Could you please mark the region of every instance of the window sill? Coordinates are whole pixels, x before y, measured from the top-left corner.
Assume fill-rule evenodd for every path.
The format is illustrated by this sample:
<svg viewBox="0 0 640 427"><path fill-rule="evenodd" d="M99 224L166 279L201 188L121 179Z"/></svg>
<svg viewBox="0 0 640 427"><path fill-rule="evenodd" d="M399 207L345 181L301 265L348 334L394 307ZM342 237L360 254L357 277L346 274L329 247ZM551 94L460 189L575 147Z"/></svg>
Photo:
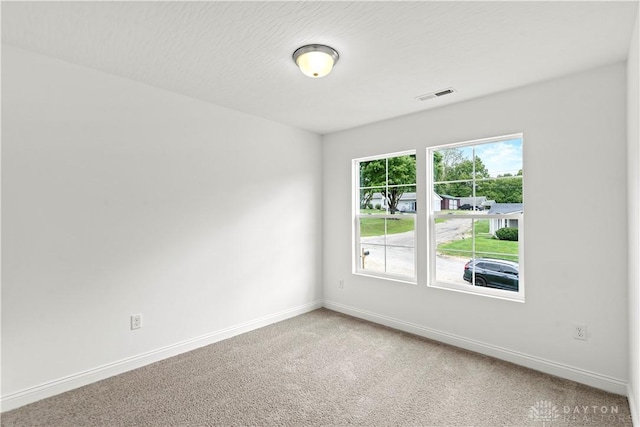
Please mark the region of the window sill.
<svg viewBox="0 0 640 427"><path fill-rule="evenodd" d="M353 272L354 275L365 277L372 278L401 283L412 285L417 285L417 279L408 279L396 276L386 275L370 274L358 271L359 272Z"/></svg>
<svg viewBox="0 0 640 427"><path fill-rule="evenodd" d="M462 293L484 297L486 297L521 303L525 303L525 300L523 291L517 293L509 291L489 288L482 288L474 287L471 285L466 286L440 282L430 282L427 287Z"/></svg>

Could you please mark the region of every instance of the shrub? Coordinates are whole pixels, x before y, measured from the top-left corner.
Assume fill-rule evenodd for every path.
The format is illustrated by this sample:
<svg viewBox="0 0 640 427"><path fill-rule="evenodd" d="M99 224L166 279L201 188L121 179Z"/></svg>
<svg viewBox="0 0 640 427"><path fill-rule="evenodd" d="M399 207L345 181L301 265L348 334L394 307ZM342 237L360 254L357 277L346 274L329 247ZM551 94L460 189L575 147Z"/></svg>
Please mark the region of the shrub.
<svg viewBox="0 0 640 427"><path fill-rule="evenodd" d="M498 230L497 230L495 234L498 239L503 240L514 241L518 241L518 228L506 227Z"/></svg>
<svg viewBox="0 0 640 427"><path fill-rule="evenodd" d="M381 208L381 204L376 204L375 207L375 209L380 210Z"/></svg>

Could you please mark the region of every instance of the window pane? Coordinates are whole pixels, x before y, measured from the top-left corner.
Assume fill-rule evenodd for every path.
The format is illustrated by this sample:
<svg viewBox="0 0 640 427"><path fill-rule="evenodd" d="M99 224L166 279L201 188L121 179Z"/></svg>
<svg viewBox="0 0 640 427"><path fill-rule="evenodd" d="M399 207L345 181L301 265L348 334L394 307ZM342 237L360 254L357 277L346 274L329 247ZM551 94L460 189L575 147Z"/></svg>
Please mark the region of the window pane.
<svg viewBox="0 0 640 427"><path fill-rule="evenodd" d="M395 185L404 185L408 184L413 185L416 181L415 170L416 172L416 164L415 155L409 155L405 156L401 156L388 158L388 173L389 180L388 184L392 186Z"/></svg>
<svg viewBox="0 0 640 427"><path fill-rule="evenodd" d="M486 201L486 197L480 196L471 196L459 196L459 205L458 209L461 210L471 211L473 212L484 211L484 202ZM466 194L468 193L473 194L473 188L474 184L471 182L458 183L457 185L459 189L459 194ZM475 194L478 194L477 189ZM474 185L477 187L477 184Z"/></svg>
<svg viewBox="0 0 640 427"><path fill-rule="evenodd" d="M514 139L475 145L475 154L477 158L481 159L481 162L489 176L495 177L509 175L513 176L522 175L523 164L522 149L522 139L518 138Z"/></svg>
<svg viewBox="0 0 640 427"><path fill-rule="evenodd" d="M385 273L385 247L383 246L364 244L364 243L360 245L359 258L359 270L367 272L374 272Z"/></svg>
<svg viewBox="0 0 640 427"><path fill-rule="evenodd" d="M472 257L472 253L465 251L456 252L455 256L436 250L436 280L440 282L469 285L464 276L465 274L465 266ZM469 274L469 281L471 276Z"/></svg>
<svg viewBox="0 0 640 427"><path fill-rule="evenodd" d="M389 209L389 213L393 214L403 212L416 212L416 199L415 186L401 186L397 187L388 187L387 194Z"/></svg>
<svg viewBox="0 0 640 427"><path fill-rule="evenodd" d="M463 284L469 284L473 280L473 285L493 288L518 291L518 275L512 272L508 274L502 269L503 265L517 271L518 267L519 242L512 240L503 240L496 238L494 230L496 223L500 226L511 225L516 230L518 221L514 219L490 218L466 219L458 219L453 215L449 218L437 218L435 226L436 248L436 280L440 282ZM516 238L517 231L508 231L508 238Z"/></svg>
<svg viewBox="0 0 640 427"><path fill-rule="evenodd" d="M489 208L496 204L504 204L517 203L522 204L523 198L523 185L522 176L517 176L519 177L493 178L482 181L478 181L476 187L476 194L481 196L485 201L492 201L484 204ZM499 214L504 212L495 212Z"/></svg>
<svg viewBox="0 0 640 427"><path fill-rule="evenodd" d="M434 189L437 194L451 196L465 199L459 200L459 206L469 205L466 209L488 208L490 200L496 203L522 203L522 139L514 139L459 148L443 149L434 151L432 160L434 169ZM464 182L449 182L462 180Z"/></svg>
<svg viewBox="0 0 640 427"><path fill-rule="evenodd" d="M476 251L478 257L483 257L499 259L516 262L519 262L519 231L518 233L519 221L515 219L489 218L488 220L488 233L485 237L477 239L477 246Z"/></svg>
<svg viewBox="0 0 640 427"><path fill-rule="evenodd" d="M492 141L442 148L431 151L431 158L433 169L433 189L435 203L432 212L439 212L433 216L435 232L432 236L432 247L435 253L435 271L432 277L437 282L470 285L476 288L485 287L518 292L520 287L519 260L519 220L507 217L524 213L523 182L522 137ZM473 218L461 219L458 214L471 214ZM450 215L442 216L446 212Z"/></svg>
<svg viewBox="0 0 640 427"><path fill-rule="evenodd" d="M386 213L385 209L386 205L386 201L383 196L384 190L383 188L373 188L369 189L360 189L360 209L361 213L374 213L382 214Z"/></svg>
<svg viewBox="0 0 640 427"><path fill-rule="evenodd" d="M359 162L360 187L383 187L387 185L386 178L386 159L378 159L380 160L364 161Z"/></svg>
<svg viewBox="0 0 640 427"><path fill-rule="evenodd" d="M387 273L391 274L408 276L413 277L415 276L415 249L412 247L403 247L387 246L386 250L387 254Z"/></svg>
<svg viewBox="0 0 640 427"><path fill-rule="evenodd" d="M390 245L404 247L415 247L415 221L414 216L405 216L407 217L391 218L386 219L387 234L386 241L387 245Z"/></svg>
<svg viewBox="0 0 640 427"><path fill-rule="evenodd" d="M434 151L433 159L434 177L434 182L461 180L473 178L473 152L470 146L461 148L451 148Z"/></svg>
<svg viewBox="0 0 640 427"><path fill-rule="evenodd" d="M471 235L472 237L473 219L457 219L455 215L451 215L450 218L437 218L435 222L435 231L436 245L442 252L453 256L460 251L468 252L473 250Z"/></svg>
<svg viewBox="0 0 640 427"><path fill-rule="evenodd" d="M360 235L362 243L385 244L386 222L386 218L377 218L373 216L370 218L360 218Z"/></svg>
<svg viewBox="0 0 640 427"><path fill-rule="evenodd" d="M436 247L436 280L451 283L457 283L462 284L466 283L463 278L464 269L465 263L472 258L473 250L473 243L472 234L473 220L469 219L456 219L452 214L452 218L440 218L436 219L435 229Z"/></svg>
<svg viewBox="0 0 640 427"><path fill-rule="evenodd" d="M359 269L368 272L377 272L415 277L415 215L403 215L396 218L386 218L366 217L360 218L360 237Z"/></svg>
<svg viewBox="0 0 640 427"><path fill-rule="evenodd" d="M517 292L519 288L519 276L517 263L500 259L478 258L469 262L465 267L465 280L469 281L473 275L473 284L477 287L483 287Z"/></svg>
<svg viewBox="0 0 640 427"><path fill-rule="evenodd" d="M380 273L415 278L415 218L413 214L417 211L416 200L415 152L412 154L391 156L375 160L354 161L360 179L356 191L359 198L356 202L359 209L358 227L360 241L356 243L357 251L357 270L373 273ZM391 215L398 217L380 218L380 215Z"/></svg>
<svg viewBox="0 0 640 427"><path fill-rule="evenodd" d="M519 287L519 267L518 263L519 255L519 245L517 233L518 219L487 218L474 220L475 244L474 262L472 268L474 275L474 284L478 286L505 290L517 292ZM503 226L514 225L510 231L497 233L505 239L496 238L496 230L501 228L497 225Z"/></svg>

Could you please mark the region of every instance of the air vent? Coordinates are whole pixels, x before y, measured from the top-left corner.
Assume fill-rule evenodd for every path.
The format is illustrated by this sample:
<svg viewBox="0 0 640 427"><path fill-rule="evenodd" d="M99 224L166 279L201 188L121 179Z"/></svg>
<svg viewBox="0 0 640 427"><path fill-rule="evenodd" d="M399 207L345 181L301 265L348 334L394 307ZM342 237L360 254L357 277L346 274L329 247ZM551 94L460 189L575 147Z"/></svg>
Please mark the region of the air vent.
<svg viewBox="0 0 640 427"><path fill-rule="evenodd" d="M416 100L420 101L424 101L435 98L447 95L455 92L455 88L447 88L442 90L441 90L427 94L416 97Z"/></svg>
<svg viewBox="0 0 640 427"><path fill-rule="evenodd" d="M435 96L439 97L442 96L453 93L454 91L454 90L450 88L451 89L447 89L440 92L435 93Z"/></svg>

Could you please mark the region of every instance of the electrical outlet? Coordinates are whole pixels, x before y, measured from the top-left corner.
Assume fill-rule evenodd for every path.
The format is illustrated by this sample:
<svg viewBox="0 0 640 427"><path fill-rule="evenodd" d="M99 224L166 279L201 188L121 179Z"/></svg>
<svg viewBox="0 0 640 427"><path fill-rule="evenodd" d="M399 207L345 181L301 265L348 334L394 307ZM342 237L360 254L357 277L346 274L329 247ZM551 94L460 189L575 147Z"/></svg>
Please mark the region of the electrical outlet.
<svg viewBox="0 0 640 427"><path fill-rule="evenodd" d="M137 314L135 315L131 315L130 320L131 330L133 330L138 329L142 327L142 316L141 314Z"/></svg>
<svg viewBox="0 0 640 427"><path fill-rule="evenodd" d="M573 327L573 337L574 339L583 340L587 341L587 330L586 325L580 324L574 324Z"/></svg>
<svg viewBox="0 0 640 427"><path fill-rule="evenodd" d="M339 287L341 289L345 288L344 287L344 281L342 278L339 282L338 288Z"/></svg>

